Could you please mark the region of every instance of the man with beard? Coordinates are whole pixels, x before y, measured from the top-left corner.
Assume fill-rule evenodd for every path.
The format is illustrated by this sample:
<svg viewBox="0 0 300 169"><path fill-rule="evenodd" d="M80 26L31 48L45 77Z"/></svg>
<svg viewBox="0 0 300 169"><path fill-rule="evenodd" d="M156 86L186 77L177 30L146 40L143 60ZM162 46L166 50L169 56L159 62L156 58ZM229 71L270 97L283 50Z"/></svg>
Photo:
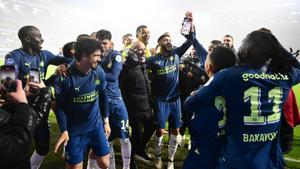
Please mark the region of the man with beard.
<svg viewBox="0 0 300 169"><path fill-rule="evenodd" d="M174 169L174 162L173 162L177 147L180 140L179 129L181 125L181 115L179 87L179 66L180 58L193 43L194 37L195 37L194 33L190 33L187 37L189 41L187 41L177 48L173 48L171 41L171 37L169 33L165 33L158 38L158 44L161 48L159 53L154 57L150 57L147 62L147 67L152 71L151 75L152 93L154 97L155 115L157 122L157 128L155 136L154 134L155 150L155 164L156 168L162 168L161 154L161 150L163 135L166 125L166 121L169 120L170 135L168 153L169 151L168 162L168 169Z"/></svg>
<svg viewBox="0 0 300 169"><path fill-rule="evenodd" d="M131 163L131 169L137 168L134 157L144 162L151 162L145 151L148 142L155 131L153 115L152 110L150 104L150 98L151 90L150 83L147 72L145 63L146 59L145 50L146 52L144 43L140 41L135 41L129 51L125 61L123 67L120 77L121 81L121 89L125 104L128 111L129 119L129 123L132 129L131 144L132 142Z"/></svg>
<svg viewBox="0 0 300 169"><path fill-rule="evenodd" d="M122 58L121 54L117 51L110 48L112 35L108 30L103 29L98 31L96 35L97 40L100 42L101 48L101 60L100 65L104 70L106 78L107 84L105 90L107 94L107 97L109 105L109 122L111 130L111 133L108 139L110 143L111 154L110 163L110 169L115 169L113 142L116 138L120 139L123 164L123 169L129 169L130 165L131 149L131 144L129 138L129 123L127 110L124 103L119 86L119 76L122 69ZM92 161L91 159L88 160Z"/></svg>
<svg viewBox="0 0 300 169"><path fill-rule="evenodd" d="M141 25L137 27L136 32L136 36L139 41L143 42L146 48L145 51L146 49L145 53L147 59L149 57L153 54L155 53L153 51L152 53L148 46L150 37L150 33L149 28L145 25Z"/></svg>
<svg viewBox="0 0 300 169"><path fill-rule="evenodd" d="M75 55L76 63L69 67L66 77L61 76L56 79L55 86L55 92L57 108L57 119L61 131L61 135L56 144L54 150L56 152L61 144L64 144L66 150L65 155L66 165L68 169L82 168L82 162L87 148L92 148L97 164L101 168L107 168L109 165L109 145L105 135L100 110L104 115L104 126L108 125L108 106L106 93L105 89L106 85L105 73L98 63L100 60L100 47L99 42L93 39L82 39L75 43Z"/></svg>
<svg viewBox="0 0 300 169"><path fill-rule="evenodd" d="M18 72L18 79L22 80L23 87L25 87L26 82L29 75L30 70L34 69L39 71L40 75L40 80L45 80L48 64L57 65L70 62L72 59L56 56L50 52L46 50L42 50L42 44L44 41L40 32L39 29L33 26L25 26L19 29L18 36L21 41L23 47L13 50L5 56L5 64L11 65L12 63L17 68ZM46 118L44 122L39 124L36 129L34 137L36 149L31 158L31 165L33 169L37 169L42 163L45 157L49 150L50 138L50 134L48 122L48 118ZM35 96L28 96L29 105L31 105L32 101ZM38 86L37 84L33 86Z"/></svg>
<svg viewBox="0 0 300 169"><path fill-rule="evenodd" d="M237 57L237 52L235 48L234 49L234 44L233 37L230 35L228 34L224 36L223 39L223 46L230 48L234 53Z"/></svg>

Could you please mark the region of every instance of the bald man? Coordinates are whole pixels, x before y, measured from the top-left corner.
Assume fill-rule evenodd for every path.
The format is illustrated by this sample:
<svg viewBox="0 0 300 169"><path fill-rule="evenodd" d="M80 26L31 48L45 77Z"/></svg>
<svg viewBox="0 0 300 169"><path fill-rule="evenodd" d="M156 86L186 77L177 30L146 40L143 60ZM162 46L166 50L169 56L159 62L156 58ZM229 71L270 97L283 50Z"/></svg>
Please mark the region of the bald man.
<svg viewBox="0 0 300 169"><path fill-rule="evenodd" d="M146 59L146 53L145 44L140 41L135 41L129 51L125 61L123 67L121 74L121 89L125 104L128 112L129 118L129 123L132 128L132 132L131 141L132 145L131 160L131 169L136 168L135 159L136 158L144 162L151 162L151 159L147 155L145 151L146 146L149 140L153 134L155 130L154 123L154 117L151 110L150 103L150 91L151 89L145 63Z"/></svg>

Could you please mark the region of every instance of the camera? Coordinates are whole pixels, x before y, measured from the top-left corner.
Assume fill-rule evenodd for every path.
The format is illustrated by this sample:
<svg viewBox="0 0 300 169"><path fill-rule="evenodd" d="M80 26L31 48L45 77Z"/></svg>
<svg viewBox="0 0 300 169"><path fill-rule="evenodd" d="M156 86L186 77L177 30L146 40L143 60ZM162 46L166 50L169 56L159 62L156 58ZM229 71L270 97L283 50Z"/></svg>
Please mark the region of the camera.
<svg viewBox="0 0 300 169"><path fill-rule="evenodd" d="M14 65L3 65L0 67L0 71L1 87L7 92L15 92L16 90L16 83L17 73Z"/></svg>

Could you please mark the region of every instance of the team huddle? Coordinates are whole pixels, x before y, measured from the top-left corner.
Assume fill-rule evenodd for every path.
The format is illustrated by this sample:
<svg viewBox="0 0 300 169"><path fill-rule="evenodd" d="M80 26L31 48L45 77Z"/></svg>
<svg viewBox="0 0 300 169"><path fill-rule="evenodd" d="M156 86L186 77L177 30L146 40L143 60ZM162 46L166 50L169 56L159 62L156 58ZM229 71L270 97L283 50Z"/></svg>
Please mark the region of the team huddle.
<svg viewBox="0 0 300 169"><path fill-rule="evenodd" d="M63 155L66 163L66 167L72 169L83 167L84 155L88 152L88 169L107 168L112 169L116 168L113 144L116 139L120 140L123 169L137 169L136 159L148 163L154 161L155 167L159 169L163 168L162 154L163 140L164 135L169 135L167 169L175 169L174 158L179 144L184 141L185 129L189 128L190 138L190 148L183 165L183 169L283 169L285 165L279 141L279 136L283 105L288 97L292 86L300 82L300 63L280 43L270 30L263 28L249 33L243 41L237 53L232 44L233 38L228 34L223 38L224 42L213 40L207 52L196 37L192 14L187 12L185 19L190 25L189 29L180 31L186 40L181 46L175 47L172 43L171 35L167 33L162 34L157 41L156 49L149 49L148 45L149 37L149 28L144 25L139 26L136 31L137 41L133 42L132 34L126 34L123 38L124 48L120 51L115 50L111 41L112 35L110 31L102 29L89 35L79 36L76 41L65 45L63 49L64 57L54 55L50 52L42 49L43 40L39 29L33 26L24 26L19 30L18 35L22 43L22 48L14 50L6 55L4 63L14 65L18 71L18 78L23 82L23 87L32 86L38 89L53 86L54 90L53 107L61 133L54 148L56 153L61 145L65 150ZM49 150L50 138L50 133L48 121L44 121L36 129L34 137L35 145L35 150L30 159L30 165L32 169L38 169ZM28 75L33 70L39 70L40 82L34 84L28 80ZM56 73L46 80L47 65L57 65L58 69ZM148 141L153 137L154 143L154 158L147 151L147 146L153 146ZM31 91L28 95L29 104L35 97L35 91ZM185 56L185 52L193 45L193 51ZM168 123L169 130L165 131Z"/></svg>

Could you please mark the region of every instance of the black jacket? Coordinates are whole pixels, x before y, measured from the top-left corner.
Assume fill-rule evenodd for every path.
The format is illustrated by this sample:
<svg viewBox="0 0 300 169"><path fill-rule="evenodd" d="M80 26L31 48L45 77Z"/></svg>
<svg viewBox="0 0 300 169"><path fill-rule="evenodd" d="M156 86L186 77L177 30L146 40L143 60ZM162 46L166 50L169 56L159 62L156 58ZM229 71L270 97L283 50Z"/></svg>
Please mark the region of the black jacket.
<svg viewBox="0 0 300 169"><path fill-rule="evenodd" d="M19 104L13 105L3 108L8 110L6 111L1 108L0 117L0 166L6 168L26 168L26 160L28 162L31 143L32 138L36 125L35 120L36 122L36 115L34 111L30 108L28 104L21 103Z"/></svg>
<svg viewBox="0 0 300 169"><path fill-rule="evenodd" d="M51 102L51 95L48 90L43 89L38 92L38 97L34 100L33 105L33 109L29 107L29 105L24 103L14 104L8 104L0 108L0 164L1 168L18 169L25 169L30 168L30 160L29 162L30 154L31 142L36 126L44 119L46 115L46 111L50 108ZM35 109L36 111L32 110Z"/></svg>
<svg viewBox="0 0 300 169"><path fill-rule="evenodd" d="M149 118L153 117L150 104L151 102L150 97L151 89L145 63L141 63L135 53L129 51L124 64L123 63L123 68L120 77L120 84L123 98L127 109L129 114L129 118L133 117L136 118Z"/></svg>
<svg viewBox="0 0 300 169"><path fill-rule="evenodd" d="M181 63L182 65L183 63L184 67L183 69L179 71L179 85L181 96L181 97L183 100L183 101L189 96L192 91L193 91L200 87L199 86L204 84L208 79L208 77L204 70L200 67L200 59L197 57L192 57L188 56L184 58L182 58ZM194 77L190 78L187 76L188 72L192 73Z"/></svg>

